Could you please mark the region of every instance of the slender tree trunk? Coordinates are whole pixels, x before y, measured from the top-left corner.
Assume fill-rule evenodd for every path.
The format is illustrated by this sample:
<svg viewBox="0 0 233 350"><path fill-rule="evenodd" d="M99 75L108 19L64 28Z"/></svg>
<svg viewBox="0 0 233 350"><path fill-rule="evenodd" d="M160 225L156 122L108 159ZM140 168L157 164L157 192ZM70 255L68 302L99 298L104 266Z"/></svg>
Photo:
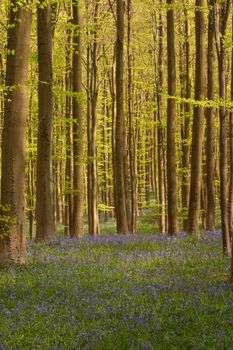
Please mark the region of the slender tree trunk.
<svg viewBox="0 0 233 350"><path fill-rule="evenodd" d="M144 174L145 183L144 187L145 195L145 204L146 208L148 208L150 204L150 193L151 189L150 184L150 167L151 163L150 152L150 143L151 135L150 130L146 129L145 131L144 142L145 147L144 156ZM147 97L146 99L146 103L148 101Z"/></svg>
<svg viewBox="0 0 233 350"><path fill-rule="evenodd" d="M34 177L35 171L34 172L35 165L35 161L33 160L30 161L29 172L29 185L28 183L30 194L30 202L29 221L29 236L30 240L32 240L34 236L34 200L35 190L34 186L35 182L34 180L35 176Z"/></svg>
<svg viewBox="0 0 233 350"><path fill-rule="evenodd" d="M87 47L87 78L86 76L87 84L87 153L88 157L87 170L87 199L88 215L88 219L89 233L91 233L90 228L91 230L92 224L92 220L91 201L92 182L91 171L91 164L90 160L91 150L91 124L92 126L91 119L91 87L90 83L91 71L90 64L91 52L90 43Z"/></svg>
<svg viewBox="0 0 233 350"><path fill-rule="evenodd" d="M229 119L230 127L229 125L230 133L230 181L229 200L229 225L230 237L232 241L232 245L233 243L233 110L231 110L229 115ZM232 46L231 61L231 101L233 101L233 48ZM232 43L233 41L233 12L232 14ZM233 266L233 257L232 259L232 268ZM232 272L232 279L233 277L233 270ZM232 246L232 250L233 252L233 248Z"/></svg>
<svg viewBox="0 0 233 350"><path fill-rule="evenodd" d="M129 222L130 226L129 229L132 234L136 234L137 217L136 212L136 200L137 202L136 193L136 186L137 182L135 164L135 151L136 145L133 141L134 137L134 121L132 111L133 88L132 83L132 60L131 37L131 27L132 5L131 0L128 0L127 5L127 18L128 22L127 33L127 51L128 73L128 87L127 85L128 90L127 103L128 109L129 131L129 152L130 174L130 184L131 190L130 195L131 219Z"/></svg>
<svg viewBox="0 0 233 350"><path fill-rule="evenodd" d="M230 114L230 189L229 193L230 211L230 217L229 224L231 243L231 262L230 277L230 281L233 282L233 253L232 255L233 249L233 111L231 111ZM232 63L231 70L231 100L233 100L233 47L232 49L232 60L231 65ZM232 41L233 39L233 12L232 14Z"/></svg>
<svg viewBox="0 0 233 350"><path fill-rule="evenodd" d="M111 106L112 126L111 140L112 152L112 159L113 179L113 194L115 209L115 216L117 219L117 209L118 211L116 196L116 170L115 172L116 164L115 158L116 150L115 134L116 130L116 97L115 76L115 57L114 55L114 60L112 66L111 72L109 75L109 85L111 96Z"/></svg>
<svg viewBox="0 0 233 350"><path fill-rule="evenodd" d="M230 245L228 214L228 177L227 146L227 128L226 107L221 105L219 109L220 121L220 194L221 212L221 216L223 239L223 248L224 252L228 255L230 254ZM221 55L219 62L219 94L221 99L224 100L225 98L225 91L226 87L225 82L225 59L225 55Z"/></svg>
<svg viewBox="0 0 233 350"><path fill-rule="evenodd" d="M113 156L112 152L108 152L107 159L107 169L108 177L107 175L108 187L107 196L108 200L108 204L111 208L110 210L109 208L109 213L108 217L113 218L114 216L114 209L113 211L114 205L114 194L113 175L113 169L112 165L113 163L113 159L112 161ZM108 121L107 125L108 131L107 136L107 140L109 147L109 149L111 149L112 143L112 124L111 117L112 119L111 112L111 104L106 101L107 105L106 107L107 113L107 117ZM110 97L107 93L107 98Z"/></svg>
<svg viewBox="0 0 233 350"><path fill-rule="evenodd" d="M2 130L3 122L3 118L4 102L4 92L2 91L0 91L0 130ZM3 57L1 53L0 54L0 86L4 86L5 76L5 74L3 64Z"/></svg>
<svg viewBox="0 0 233 350"><path fill-rule="evenodd" d="M7 33L7 43L6 86L7 88L5 98L4 120L2 142L2 159L1 206L1 211L2 217L6 217L9 220L0 222L0 264L14 263L23 264L27 262L24 209L25 205L24 195L25 171L25 145L27 113L28 108L26 83L28 78L28 69L30 45L31 19L31 12L27 7L27 3L21 4L14 0L10 1L9 22Z"/></svg>
<svg viewBox="0 0 233 350"><path fill-rule="evenodd" d="M87 125L88 129L88 204L89 234L95 236L99 234L99 225L98 202L98 185L97 162L97 111L98 89L98 69L97 65L98 31L98 19L99 3L100 2L96 1L94 7L94 16L93 20L94 24L93 29L90 33L91 37L93 40L93 44L89 45L88 52L88 95L89 99L88 104L88 121Z"/></svg>
<svg viewBox="0 0 233 350"><path fill-rule="evenodd" d="M97 56L96 58L97 50L96 52L97 47L93 48L94 52L94 62L92 62L94 71L91 78L92 79L91 100L91 133L89 162L90 162L91 189L90 196L90 212L91 220L89 224L89 233L94 236L99 234L99 227L98 204L98 186L97 163L97 106L97 100L98 96L97 83Z"/></svg>
<svg viewBox="0 0 233 350"><path fill-rule="evenodd" d="M130 195L131 178L130 175L130 161L129 136L129 132L130 126L128 126L130 122L129 117L129 113L125 113L125 119L128 117L127 122L125 121L124 134L124 154L123 158L124 172L124 178L125 198L126 206L127 220L127 224L129 232L131 233L131 226L132 226L131 222L132 218L131 213L131 207L132 199ZM128 69L129 67L129 63L131 66L131 57L129 58L130 54L131 48L130 49L131 41L131 0L127 3L127 18L128 22L127 31L127 60L129 59L128 64ZM129 82L132 83L132 80L128 80L127 89L129 87L131 91L131 86L129 86ZM129 106L129 99L128 97L127 104L127 109ZM132 74L131 68L133 67L130 67L130 74ZM128 96L128 90L127 92L127 98ZM130 114L131 112L131 106L130 108ZM130 98L131 99L132 97L132 93ZM129 72L128 74L128 78L129 78Z"/></svg>
<svg viewBox="0 0 233 350"><path fill-rule="evenodd" d="M126 210L127 218L127 222L128 230L131 234L130 230L131 224L131 209L130 190L130 185L129 180L130 182L129 173L129 161L128 142L127 129L125 125L124 132L124 162L123 160L124 168L124 180L125 196Z"/></svg>
<svg viewBox="0 0 233 350"><path fill-rule="evenodd" d="M37 165L36 180L36 242L46 242L50 243L56 240L55 235L55 229L52 194L51 174L52 170L52 142L53 120L53 110L52 75L53 71L52 64L52 34L51 11L51 5L43 0L41 0L38 5L37 13L38 27L38 61L39 73L38 96L38 117L39 121L38 128Z"/></svg>
<svg viewBox="0 0 233 350"><path fill-rule="evenodd" d="M188 101L191 97L191 85L190 62L190 45L189 40L190 34L188 14L188 11L185 5L184 9L185 23L185 36L186 38L184 47L185 51L185 95L186 101L184 105L184 116L182 148L182 170L183 168L182 177L182 207L185 213L185 217L183 220L183 229L186 230L187 223L187 219L186 217L188 209L189 197L189 177L190 147L189 143L190 131L190 121L191 107ZM186 4L189 5L189 2Z"/></svg>
<svg viewBox="0 0 233 350"><path fill-rule="evenodd" d="M159 215L159 227L162 234L166 234L166 207L165 184L165 162L164 139L164 129L162 124L163 114L163 99L162 97L164 81L163 70L164 48L164 28L162 11L160 8L159 19L159 26L158 30L159 42L158 54L157 73L155 69L156 88L157 102L157 113L155 111L155 122L156 120L156 113L157 115L157 155L158 167L157 165L158 173L158 177ZM154 35L154 51L155 53L156 47L156 39ZM160 5L162 5L162 0L160 0ZM154 55L156 61L156 52Z"/></svg>
<svg viewBox="0 0 233 350"><path fill-rule="evenodd" d="M205 231L206 229L206 219L207 203L207 198L205 185L204 180L202 177L201 192L201 212L202 226L201 226Z"/></svg>
<svg viewBox="0 0 233 350"><path fill-rule="evenodd" d="M82 85L82 56L81 33L81 16L78 0L73 0L73 22L75 29L73 35L73 65L72 69L73 85L73 95L74 93L73 102L73 152L74 162L73 169L74 167L73 184L74 191L73 202L73 208L72 229L71 236L82 237L83 235L83 231L84 189L83 160L83 143L84 139L83 134L83 130Z"/></svg>
<svg viewBox="0 0 233 350"><path fill-rule="evenodd" d="M231 111L230 114L230 192L230 199L229 197L230 205L230 223L229 223L231 239L231 252L233 252L233 111ZM233 47L232 49L232 53L231 72L231 100L233 100ZM231 262L230 277L230 281L233 282L233 254L231 254ZM233 39L233 12L232 14L232 41Z"/></svg>
<svg viewBox="0 0 233 350"><path fill-rule="evenodd" d="M61 178L62 180L61 171L61 160L57 160L56 166L57 170L56 175L57 186L56 187L56 203L57 221L59 224L63 224L63 219L62 202L62 183ZM59 143L59 140L58 141Z"/></svg>
<svg viewBox="0 0 233 350"><path fill-rule="evenodd" d="M223 250L224 254L229 255L231 254L230 236L229 228L228 197L228 163L227 158L228 154L227 145L227 112L225 104L226 96L226 61L225 38L226 30L230 8L231 2L230 0L227 0L218 4L215 1L215 19L216 37L217 51L218 63L219 85L219 95L221 102L219 109L220 125L220 147L219 151L220 153L219 163L220 171L220 195L221 217L222 228Z"/></svg>
<svg viewBox="0 0 233 350"><path fill-rule="evenodd" d="M108 218L109 212L107 207L109 206L108 199L108 160L107 156L108 138L108 133L106 129L108 127L107 116L107 97L106 80L104 80L103 95L102 109L103 119L103 125L101 129L102 131L102 143L103 147L102 154L102 161L103 167L102 165L103 176L102 203L103 201L105 207L104 210L104 221L107 222Z"/></svg>
<svg viewBox="0 0 233 350"><path fill-rule="evenodd" d="M190 192L187 227L187 233L198 238L200 237L199 224L201 192L202 174L202 154L203 132L204 110L204 104L194 106L194 114L192 136L192 148L191 171L191 177ZM204 101L205 97L205 59L206 55L205 48L205 23L204 12L205 0L196 0L195 19L196 45L196 60L195 83L195 101Z"/></svg>
<svg viewBox="0 0 233 350"><path fill-rule="evenodd" d="M124 155L125 151L124 134L125 123L124 116L124 4L123 0L116 0L117 16L117 27L116 50L116 118L115 141L115 167L116 187L117 215L117 230L119 234L127 234L129 230L128 229L128 223L127 218L125 189L124 176Z"/></svg>
<svg viewBox="0 0 233 350"><path fill-rule="evenodd" d="M72 186L72 169L73 169L71 160L72 158L72 142L71 137L72 133L71 116L71 98L69 94L71 87L71 51L70 47L71 41L71 30L67 28L67 36L66 59L66 72L65 76L66 98L66 112L65 110L66 118L66 153L65 176L65 216L64 231L65 235L71 236L72 232L71 228L72 222L72 218L73 208L72 203L73 203L71 194ZM68 15L70 11L68 9Z"/></svg>
<svg viewBox="0 0 233 350"><path fill-rule="evenodd" d="M29 236L30 240L32 240L34 235L34 200L35 190L34 186L35 182L34 175L35 161L33 158L33 152L31 149L29 152L28 170L27 191L28 202L27 205L28 214L29 226ZM31 92L29 100L29 114L28 121L29 125L28 132L28 144L32 146L33 140L33 131L32 106L33 96L32 92Z"/></svg>
<svg viewBox="0 0 233 350"><path fill-rule="evenodd" d="M167 0L167 4L170 6L167 12L167 44L168 66L168 95L169 95L167 103L167 182L168 218L168 235L174 235L178 232L179 228L178 224L177 193L176 165L176 154L175 131L176 125L175 121L176 117L176 73L175 50L175 42L174 19L174 11L173 7L174 3L174 0Z"/></svg>
<svg viewBox="0 0 233 350"><path fill-rule="evenodd" d="M147 128L145 135L145 149L146 147L145 156L145 171L144 169L145 175L145 202L147 209L150 203L150 161L151 163L149 148L150 150L150 132Z"/></svg>
<svg viewBox="0 0 233 350"><path fill-rule="evenodd" d="M207 201L206 224L206 229L210 231L214 231L215 227L215 190L214 186L215 164L215 134L214 111L214 107L210 106L207 110L206 117L207 118L206 123L206 168L207 172L206 176L207 194ZM207 56L208 64L208 78L207 97L209 101L214 101L214 0L209 0L209 7L208 40L208 58Z"/></svg>

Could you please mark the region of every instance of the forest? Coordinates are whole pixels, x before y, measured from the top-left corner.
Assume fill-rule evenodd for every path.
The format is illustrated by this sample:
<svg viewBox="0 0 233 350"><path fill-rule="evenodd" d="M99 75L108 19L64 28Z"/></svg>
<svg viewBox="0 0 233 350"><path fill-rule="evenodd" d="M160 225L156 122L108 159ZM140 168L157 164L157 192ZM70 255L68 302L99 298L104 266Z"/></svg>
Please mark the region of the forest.
<svg viewBox="0 0 233 350"><path fill-rule="evenodd" d="M229 349L232 345L233 217L233 8L231 0L2 0L0 4L0 115L1 162L0 179L0 318L0 349ZM219 328L213 315L219 314ZM210 329L207 336L203 329Z"/></svg>

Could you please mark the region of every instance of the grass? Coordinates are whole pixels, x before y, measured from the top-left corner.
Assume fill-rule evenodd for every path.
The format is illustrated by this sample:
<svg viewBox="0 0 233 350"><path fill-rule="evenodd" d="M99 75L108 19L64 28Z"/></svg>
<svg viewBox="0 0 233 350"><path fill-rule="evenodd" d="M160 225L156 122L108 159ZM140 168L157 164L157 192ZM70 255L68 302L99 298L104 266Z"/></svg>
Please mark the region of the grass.
<svg viewBox="0 0 233 350"><path fill-rule="evenodd" d="M183 236L171 239L149 234L132 237L111 235L95 238L86 238L81 241L61 238L58 246L49 246L29 244L29 264L25 266L2 268L0 272L0 348L5 350L14 349L68 350L79 349L107 350L150 349L162 350L189 349L232 349L233 339L233 286L227 282L228 270L230 263L228 259L222 257L220 234L205 234L201 241L197 242Z"/></svg>

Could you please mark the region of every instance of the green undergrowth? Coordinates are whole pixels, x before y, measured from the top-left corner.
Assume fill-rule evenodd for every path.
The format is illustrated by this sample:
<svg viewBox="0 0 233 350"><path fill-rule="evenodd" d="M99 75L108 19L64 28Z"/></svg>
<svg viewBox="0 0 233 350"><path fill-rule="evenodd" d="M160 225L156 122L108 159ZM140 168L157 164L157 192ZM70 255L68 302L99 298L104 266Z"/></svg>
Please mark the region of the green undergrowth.
<svg viewBox="0 0 233 350"><path fill-rule="evenodd" d="M159 232L159 228L157 224L156 225L156 220L154 216L151 220L150 217L147 213L147 215L142 215L138 217L137 224L137 234L146 234L157 233ZM114 219L110 219L106 222L102 221L100 223L100 234L105 236L108 235L114 235L116 231L116 222ZM61 238L64 234L64 226L60 224L57 227L57 235ZM86 221L84 223L84 234L88 236L88 225ZM26 235L29 237L29 234Z"/></svg>
<svg viewBox="0 0 233 350"><path fill-rule="evenodd" d="M69 350L78 349L102 350L154 349L158 350L193 349L231 349L233 342L233 286L227 282L228 276L229 260L222 257L220 235L206 234L199 243L183 236L170 239L157 235L119 236L115 235L101 237L93 239L87 238L81 241L61 238L58 245L52 246L29 244L29 264L25 266L13 266L0 269L0 349L8 350L13 349Z"/></svg>

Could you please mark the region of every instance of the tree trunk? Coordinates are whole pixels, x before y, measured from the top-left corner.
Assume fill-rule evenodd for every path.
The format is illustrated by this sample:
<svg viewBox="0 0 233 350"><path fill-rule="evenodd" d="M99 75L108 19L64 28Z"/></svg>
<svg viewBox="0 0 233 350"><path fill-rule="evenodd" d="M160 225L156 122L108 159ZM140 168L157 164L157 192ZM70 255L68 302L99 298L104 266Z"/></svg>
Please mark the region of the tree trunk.
<svg viewBox="0 0 233 350"><path fill-rule="evenodd" d="M127 234L129 230L128 229L128 223L127 218L125 189L124 176L124 156L125 152L124 133L125 124L124 115L124 4L123 0L116 0L117 18L117 27L116 50L116 117L115 140L115 170L116 184L117 218L117 232L120 234Z"/></svg>
<svg viewBox="0 0 233 350"><path fill-rule="evenodd" d="M88 216L89 234L95 236L99 234L99 225L98 202L98 185L97 162L97 111L98 89L98 69L97 65L98 31L98 17L99 3L97 0L94 5L94 16L93 20L94 24L93 28L89 34L93 41L93 43L89 45L87 50L88 58L87 57L88 65L87 77L88 95L87 127L88 139Z"/></svg>
<svg viewBox="0 0 233 350"><path fill-rule="evenodd" d="M33 152L31 149L29 152L28 168L27 187L27 195L28 199L27 206L28 213L29 229L29 236L30 240L32 240L34 235L34 207L35 185L35 162ZM31 92L29 100L29 113L28 122L29 126L28 131L28 144L31 145L33 144L33 126L32 109L33 93Z"/></svg>
<svg viewBox="0 0 233 350"><path fill-rule="evenodd" d="M207 194L207 201L206 224L206 229L209 231L214 231L215 227L215 190L214 186L215 164L215 134L214 111L214 107L210 106L207 110L206 119L207 117L206 124L206 168L207 172L206 176ZM209 0L209 12L208 35L208 55L207 59L208 63L208 77L207 98L211 103L214 99L214 7L214 0Z"/></svg>
<svg viewBox="0 0 233 350"><path fill-rule="evenodd" d="M165 163L164 140L164 129L162 124L163 114L163 97L162 99L164 81L163 70L164 48L164 28L162 11L160 8L159 19L159 26L158 30L159 40L157 71L157 73L155 69L155 76L156 84L157 92L156 90L157 100L157 112L154 113L157 114L157 120L155 116L155 121L157 121L157 154L158 163L157 167L158 171L158 188L159 220L159 228L161 233L164 234L166 233L166 208L165 185ZM154 35L154 55L156 61L156 39ZM162 0L160 0L160 4L162 4Z"/></svg>
<svg viewBox="0 0 233 350"><path fill-rule="evenodd" d="M233 110L231 110L229 115L230 143L230 181L229 200L229 225L230 237L232 241L232 245L233 243ZM233 48L232 46L231 61L231 101L233 101ZM232 14L232 43L233 41L233 12ZM233 260L232 262L232 267L233 265ZM233 252L233 247L232 250ZM233 278L233 273L232 276Z"/></svg>
<svg viewBox="0 0 233 350"><path fill-rule="evenodd" d="M115 167L116 163L115 160L116 146L115 142L116 118L116 98L115 77L115 54L114 56L111 71L110 73L109 71L109 87L111 95L111 112L112 126L111 139L112 155L112 159L113 179L113 197L114 201L113 202L115 206L115 216L117 219L117 203L118 205L116 198L116 174Z"/></svg>
<svg viewBox="0 0 233 350"><path fill-rule="evenodd" d="M0 264L14 263L23 264L27 262L25 226L25 213L24 209L25 205L24 195L25 171L25 140L28 103L27 98L27 89L26 85L28 77L28 69L30 45L31 19L31 12L27 7L27 3L20 5L17 1L13 0L10 3L9 24L7 34L8 40L7 44L6 85L7 88L5 98L4 120L2 142L2 171L1 194L1 215L3 219L0 224Z"/></svg>
<svg viewBox="0 0 233 350"><path fill-rule="evenodd" d="M136 203L137 199L136 197L137 189L136 191L137 181L135 165L135 151L136 145L134 141L134 122L132 110L133 103L132 99L133 99L132 73L132 60L131 37L131 25L132 9L132 5L131 0L128 0L127 5L127 18L128 22L127 33L127 53L128 71L127 69L128 75L128 87L127 85L128 90L127 103L128 110L129 130L129 153L130 175L130 189L131 187L130 196L130 205L131 213L130 211L131 220L129 220L130 227L129 228L130 233L136 234L137 219L136 210Z"/></svg>
<svg viewBox="0 0 233 350"><path fill-rule="evenodd" d="M168 90L167 113L167 189L168 211L168 235L174 235L178 232L179 228L178 224L177 193L176 165L176 150L175 135L176 121L175 123L176 115L176 73L175 50L175 42L174 19L174 9L173 11L174 0L167 0L167 4L170 6L167 12L167 44L168 66Z"/></svg>
<svg viewBox="0 0 233 350"><path fill-rule="evenodd" d="M52 60L52 34L51 11L51 5L45 1L41 0L38 5L37 12L38 27L37 31L38 37L38 64L39 72L38 95L38 133L37 156L36 187L36 242L42 242L51 243L56 240L55 233L55 228L53 206L52 183L51 184L52 150L53 113L52 73L53 75Z"/></svg>
<svg viewBox="0 0 233 350"><path fill-rule="evenodd" d="M200 237L199 225L200 207L201 192L202 172L202 154L203 132L204 110L204 104L194 106L194 114L192 136L192 148L191 171L191 177L190 192L187 227L187 233L198 238ZM196 47L196 60L195 83L195 101L204 101L205 97L205 59L206 55L205 48L205 23L204 12L205 0L196 0L195 19Z"/></svg>
<svg viewBox="0 0 233 350"><path fill-rule="evenodd" d="M186 230L187 224L187 219L186 217L188 209L189 197L189 179L190 147L189 143L190 131L190 123L191 109L190 102L188 101L191 97L191 85L190 62L190 45L189 40L190 34L188 14L188 9L184 4L185 28L185 42L184 46L185 54L185 97L186 101L184 105L184 120L183 127L182 150L182 170L183 168L182 177L182 206L185 217L183 220L183 229ZM189 3L186 4L189 5Z"/></svg>
<svg viewBox="0 0 233 350"><path fill-rule="evenodd" d="M73 124L73 155L74 161L73 170L73 188L74 192L73 199L73 212L72 229L71 236L82 237L83 235L83 217L84 203L83 205L84 197L84 186L83 163L83 143L84 139L83 134L83 130L82 85L82 57L81 34L81 18L78 0L73 0L73 23L75 27L73 34L73 65L72 69L73 85Z"/></svg>
<svg viewBox="0 0 233 350"><path fill-rule="evenodd" d="M91 87L90 83L91 71L90 63L91 55L91 50L90 43L87 47L87 74L86 78L87 84L87 153L88 157L87 166L87 205L88 221L89 233L91 233L90 231L92 224L91 198L92 185L91 172L91 163L89 158L91 153L91 124L92 126L91 119Z"/></svg>
<svg viewBox="0 0 233 350"><path fill-rule="evenodd" d="M2 89L0 92L0 130L2 130L3 124L3 119L4 101L4 92ZM3 64L3 56L0 52L0 86L4 87L5 78L5 74Z"/></svg>
<svg viewBox="0 0 233 350"><path fill-rule="evenodd" d="M220 156L219 160L220 174L220 196L221 216L222 230L223 250L224 254L229 255L231 254L230 236L229 228L228 197L228 163L227 158L228 154L227 145L227 113L225 104L226 96L226 61L225 38L226 30L231 2L232 1L228 0L220 3L220 4L215 3L215 28L217 28L216 36L217 40L216 39L218 58L219 89L219 96L222 103L219 108L220 128Z"/></svg>
<svg viewBox="0 0 233 350"><path fill-rule="evenodd" d="M71 51L70 47L71 41L71 31L68 27L67 32L66 60L65 86L66 88L66 112L65 110L66 118L66 148L65 181L65 215L64 232L66 236L71 236L72 232L72 227L71 229L72 221L73 203L71 194L73 178L72 175L72 155L73 157L72 148L72 141L71 137L72 133L71 114L71 97L69 93L71 89ZM70 14L70 10L68 8L68 15Z"/></svg>
<svg viewBox="0 0 233 350"><path fill-rule="evenodd" d="M233 249L233 111L231 111L230 114L230 189L229 194L230 214L229 225L231 240L231 262L230 277L230 281L233 282L233 253L232 255ZM233 100L233 49L232 47L231 74L231 100ZM232 14L232 42L233 40L233 12Z"/></svg>

